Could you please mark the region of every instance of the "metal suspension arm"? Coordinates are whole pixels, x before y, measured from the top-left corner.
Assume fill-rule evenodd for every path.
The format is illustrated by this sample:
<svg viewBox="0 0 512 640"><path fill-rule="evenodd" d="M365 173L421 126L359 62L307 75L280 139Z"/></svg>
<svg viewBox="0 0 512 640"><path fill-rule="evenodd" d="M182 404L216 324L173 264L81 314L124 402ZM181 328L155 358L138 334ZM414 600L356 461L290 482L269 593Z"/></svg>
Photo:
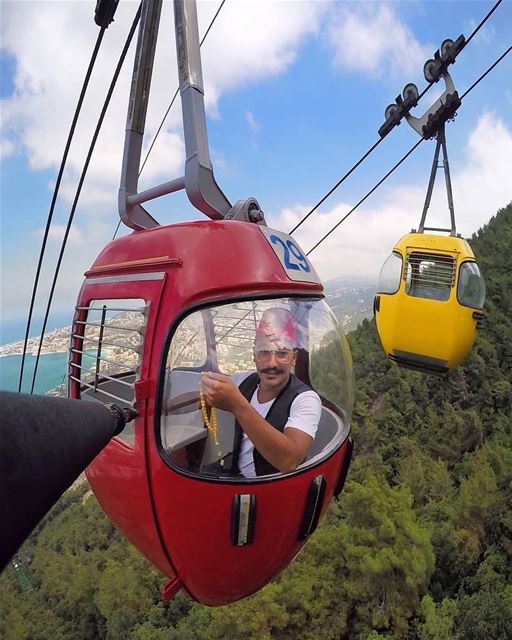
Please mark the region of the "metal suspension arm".
<svg viewBox="0 0 512 640"><path fill-rule="evenodd" d="M134 65L128 110L120 187L118 199L119 215L124 223L135 230L139 230L158 226L158 222L139 204L151 198L141 198L141 194L137 194L139 168L152 73L154 57L161 12L162 0L143 0L140 26Z"/></svg>
<svg viewBox="0 0 512 640"><path fill-rule="evenodd" d="M175 29L180 89L182 101L183 122L186 152L185 177L185 186L189 199L194 206L212 219L223 219L231 209L231 204L215 181L209 155L204 102L204 96L196 4L195 0L174 0Z"/></svg>
<svg viewBox="0 0 512 640"><path fill-rule="evenodd" d="M142 203L185 188L192 205L213 219L223 219L232 209L231 204L215 181L208 146L196 4L195 0L174 0L176 41L186 154L185 175L138 193L138 178L142 145L156 43L161 12L162 0L144 0L129 103L119 198L119 213L123 223L136 230L148 229L159 224L143 207Z"/></svg>
<svg viewBox="0 0 512 640"><path fill-rule="evenodd" d="M443 164L449 211L450 211L451 225L451 235L456 235L456 227L454 209L451 181L447 151L444 124L440 129L438 135L438 142L440 138L443 154Z"/></svg>
<svg viewBox="0 0 512 640"><path fill-rule="evenodd" d="M446 144L445 131L445 126L443 123L437 132L437 138L436 147L433 160L428 187L418 232L423 234L425 230L449 231L452 236L456 235L456 229L453 200L449 167ZM443 155L443 167L444 171L451 225L451 229L446 229L429 227L425 227L426 216L430 205L433 189L437 173L440 149L442 149Z"/></svg>
<svg viewBox="0 0 512 640"><path fill-rule="evenodd" d="M429 182L426 196L421 219L419 227L419 233L424 233L426 216L430 205L431 199L432 194L438 167L438 163L440 147L440 142L438 137L437 141L433 160L431 170Z"/></svg>

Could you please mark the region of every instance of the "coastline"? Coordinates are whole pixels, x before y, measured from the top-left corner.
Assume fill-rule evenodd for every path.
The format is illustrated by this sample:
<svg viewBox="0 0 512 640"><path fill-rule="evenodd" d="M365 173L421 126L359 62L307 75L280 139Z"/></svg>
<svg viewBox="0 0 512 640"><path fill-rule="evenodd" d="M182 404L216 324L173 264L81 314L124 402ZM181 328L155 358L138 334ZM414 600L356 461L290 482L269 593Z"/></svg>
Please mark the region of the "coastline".
<svg viewBox="0 0 512 640"><path fill-rule="evenodd" d="M42 342L40 336L30 337L25 345L25 340L18 340L5 344L0 345L0 358L7 356L22 356L25 348L27 354L36 357L40 348L40 355L59 354L68 352L70 343L71 329L69 326L54 329L44 334Z"/></svg>
<svg viewBox="0 0 512 640"><path fill-rule="evenodd" d="M41 350L40 356L45 355L57 353L67 353L69 349L65 349L49 350ZM0 352L0 358L18 355L21 356L23 355L23 349L19 350L16 350L8 353ZM37 351L32 351L27 350L26 355L30 355L37 358ZM8 347L11 345L0 345L0 349Z"/></svg>

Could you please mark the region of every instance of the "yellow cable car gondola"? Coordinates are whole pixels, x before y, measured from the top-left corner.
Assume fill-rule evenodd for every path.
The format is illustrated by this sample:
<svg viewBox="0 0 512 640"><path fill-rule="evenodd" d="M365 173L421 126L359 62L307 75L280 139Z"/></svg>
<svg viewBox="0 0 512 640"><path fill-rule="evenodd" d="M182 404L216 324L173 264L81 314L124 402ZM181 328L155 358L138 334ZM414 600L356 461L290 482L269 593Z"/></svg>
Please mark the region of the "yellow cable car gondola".
<svg viewBox="0 0 512 640"><path fill-rule="evenodd" d="M418 233L411 233L404 236L395 246L382 268L375 303L375 315L378 332L385 352L392 361L400 365L428 372L444 373L459 364L469 352L476 338L477 326L483 315L482 310L485 298L485 284L469 244L460 237Z"/></svg>
<svg viewBox="0 0 512 640"><path fill-rule="evenodd" d="M426 61L424 72L426 80L431 82L443 77L446 85L445 92L420 119L410 116L409 109L417 103L419 93L415 85L409 84L404 88L403 99L397 97L397 104L386 108L386 122L378 132L383 138L403 117L424 139L436 137L437 141L428 187L419 228L401 238L384 264L380 274L377 294L374 303L374 311L378 333L385 352L391 361L399 365L426 372L445 373L460 363L469 352L475 340L478 326L482 318L485 298L485 283L469 244L456 233L452 192L445 136L445 122L455 116L455 111L461 103L447 69L464 40L462 36L455 42L446 39L433 60ZM433 190L441 148L443 153L443 165L452 228L447 229L425 226L425 221ZM448 236L424 231L447 232Z"/></svg>

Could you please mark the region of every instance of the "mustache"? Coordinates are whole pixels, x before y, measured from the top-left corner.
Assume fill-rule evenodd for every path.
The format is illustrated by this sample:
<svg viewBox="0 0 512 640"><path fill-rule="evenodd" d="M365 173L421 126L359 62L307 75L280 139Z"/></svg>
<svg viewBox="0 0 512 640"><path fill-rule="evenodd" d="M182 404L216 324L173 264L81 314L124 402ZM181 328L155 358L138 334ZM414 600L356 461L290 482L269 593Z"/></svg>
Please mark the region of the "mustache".
<svg viewBox="0 0 512 640"><path fill-rule="evenodd" d="M277 367L266 367L268 368L261 369L261 373L270 374L276 374L283 373L283 371L281 368Z"/></svg>

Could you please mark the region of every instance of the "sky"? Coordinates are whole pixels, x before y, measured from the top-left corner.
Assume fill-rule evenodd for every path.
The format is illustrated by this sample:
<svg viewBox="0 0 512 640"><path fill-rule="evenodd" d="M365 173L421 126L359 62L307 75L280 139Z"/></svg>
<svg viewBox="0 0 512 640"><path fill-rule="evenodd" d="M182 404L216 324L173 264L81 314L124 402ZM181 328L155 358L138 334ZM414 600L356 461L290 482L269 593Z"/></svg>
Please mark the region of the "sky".
<svg viewBox="0 0 512 640"><path fill-rule="evenodd" d="M493 1L322 2L227 0L201 50L210 152L216 180L230 201L256 196L270 226L288 233L377 139L386 108L410 81L424 89L423 65L446 38L467 37L491 7ZM0 2L0 91L1 321L16 323L27 316L36 267L53 190L72 117L99 29L93 21L95 0L37 1L13 0ZM454 122L447 124L447 138L458 232L467 238L512 199L512 53L465 98ZM419 224L435 143L426 142L345 222L309 256L324 282L337 277L376 280L382 263L400 237ZM77 208L52 307L55 313L72 311L85 272L106 243L110 241L119 220L117 205L129 86L133 65L134 41L115 90ZM55 263L79 177L106 92L138 4L121 0L113 23L107 28L73 141L54 216L34 315L44 312ZM395 128L354 174L293 235L304 251L308 251L393 165L420 138L405 122ZM449 69L460 94L512 44L512 1L504 1ZM177 86L172 4L166 0L163 7L142 153L149 147ZM179 99L168 116L138 183L140 190L183 175L184 150ZM203 218L180 192L146 205L162 225ZM439 173L428 219L430 226L447 226L448 218L443 176ZM199 30L202 36L220 4L220 0L198 2ZM427 93L413 113L421 116L440 94L442 81Z"/></svg>

